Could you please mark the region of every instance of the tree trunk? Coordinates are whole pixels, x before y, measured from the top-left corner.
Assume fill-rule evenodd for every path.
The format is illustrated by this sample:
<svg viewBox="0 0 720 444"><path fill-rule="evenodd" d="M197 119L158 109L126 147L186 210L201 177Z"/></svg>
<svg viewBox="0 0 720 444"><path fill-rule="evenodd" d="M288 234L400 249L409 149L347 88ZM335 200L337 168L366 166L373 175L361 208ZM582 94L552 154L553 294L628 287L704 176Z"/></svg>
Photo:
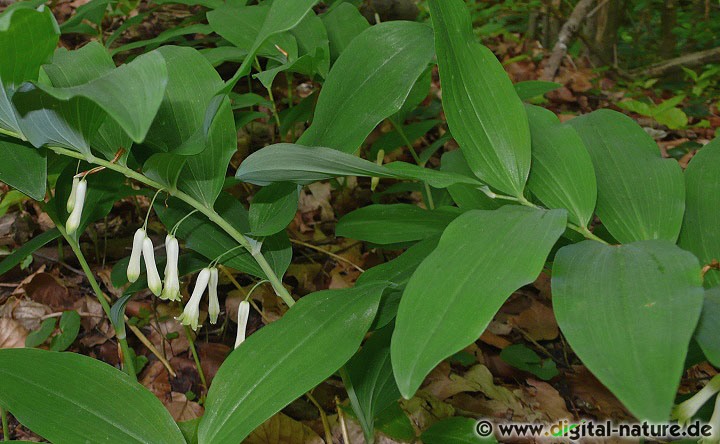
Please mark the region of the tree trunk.
<svg viewBox="0 0 720 444"><path fill-rule="evenodd" d="M597 66L614 60L615 47L619 29L624 17L625 2L622 0L606 0L597 10L593 15L594 31L591 35L594 45L594 50L591 54L591 59Z"/></svg>
<svg viewBox="0 0 720 444"><path fill-rule="evenodd" d="M563 26L559 34L557 41L554 46L553 51L545 66L542 79L548 81L552 81L563 59L567 53L568 47L578 30L582 22L590 11L596 0L580 0L573 10L568 20Z"/></svg>
<svg viewBox="0 0 720 444"><path fill-rule="evenodd" d="M677 9L676 0L665 0L661 15L661 35L659 53L663 59L667 59L671 58L675 55L675 51L677 43L673 30L676 26L677 22Z"/></svg>

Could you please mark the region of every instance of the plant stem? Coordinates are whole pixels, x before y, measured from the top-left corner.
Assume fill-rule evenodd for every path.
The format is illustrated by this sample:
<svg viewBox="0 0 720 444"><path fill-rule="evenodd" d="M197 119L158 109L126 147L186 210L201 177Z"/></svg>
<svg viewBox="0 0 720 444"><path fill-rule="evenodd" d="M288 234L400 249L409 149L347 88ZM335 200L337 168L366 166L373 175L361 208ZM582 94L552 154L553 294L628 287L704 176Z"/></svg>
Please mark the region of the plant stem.
<svg viewBox="0 0 720 444"><path fill-rule="evenodd" d="M164 189L171 195L181 200L202 213L229 235L239 244L252 254L252 247L246 238L213 209L201 203L187 194L176 189L169 189L162 184L151 179L125 166L106 161L95 157L89 158L78 152L55 146L47 146L47 148L59 154L93 163L123 174L128 177L155 189ZM294 300L265 258L260 252L256 252L253 256L271 284L277 295L290 307L294 304Z"/></svg>
<svg viewBox="0 0 720 444"><path fill-rule="evenodd" d="M422 167L424 166L422 162L407 136L402 128L402 126L394 121L391 117L389 120L398 133L409 150L411 154L417 165ZM423 182L428 202L428 208L433 210L435 207L430 187L428 183L425 181Z"/></svg>
<svg viewBox="0 0 720 444"><path fill-rule="evenodd" d="M10 435L7 415L7 411L1 407L0 408L0 414L2 422L3 440L4 441L10 441Z"/></svg>
<svg viewBox="0 0 720 444"><path fill-rule="evenodd" d="M111 308L105 297L86 260L79 245L76 240L67 234L64 227L58 224L57 228L68 243L75 254L96 296L108 318L112 320L111 313ZM123 368L126 373L134 379L136 379L136 375L134 365L134 360L127 343L127 339L118 337L118 341L123 358L124 363Z"/></svg>
<svg viewBox="0 0 720 444"><path fill-rule="evenodd" d="M200 379L203 386L207 393L208 387L204 373L200 363L199 356L198 356L192 335L188 326L184 326L185 333L188 340L190 349L193 356Z"/></svg>

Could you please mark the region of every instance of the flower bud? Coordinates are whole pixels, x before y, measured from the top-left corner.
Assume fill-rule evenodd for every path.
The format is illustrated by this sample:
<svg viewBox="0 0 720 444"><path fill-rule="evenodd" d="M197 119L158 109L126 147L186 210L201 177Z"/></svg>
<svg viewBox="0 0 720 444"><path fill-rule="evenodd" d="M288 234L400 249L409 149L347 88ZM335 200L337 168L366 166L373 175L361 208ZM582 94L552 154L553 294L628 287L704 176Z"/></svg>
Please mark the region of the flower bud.
<svg viewBox="0 0 720 444"><path fill-rule="evenodd" d="M178 240L173 236L168 234L165 241L166 251L166 263L164 275L164 286L163 291L159 298L163 299L180 301L180 287L178 266L179 250Z"/></svg>
<svg viewBox="0 0 720 444"><path fill-rule="evenodd" d="M67 212L70 213L73 211L75 205L77 190L80 181L80 177L74 177L73 180L71 192L68 199L66 206Z"/></svg>
<svg viewBox="0 0 720 444"><path fill-rule="evenodd" d="M199 318L199 306L201 299L208 284L211 273L209 268L204 268L198 275L190 300L186 305L182 314L175 319L179 321L184 325L188 325L195 331L197 330Z"/></svg>
<svg viewBox="0 0 720 444"><path fill-rule="evenodd" d="M249 316L250 305L248 301L243 301L239 304L238 311L238 327L235 345L234 348L236 348L245 341L246 335L247 324Z"/></svg>
<svg viewBox="0 0 720 444"><path fill-rule="evenodd" d="M162 283L156 265L154 255L154 248L151 239L147 235L143 241L142 248L143 257L145 264L148 287L154 295L159 296L162 292Z"/></svg>
<svg viewBox="0 0 720 444"><path fill-rule="evenodd" d="M690 398L679 404L674 407L671 415L673 419L677 419L679 424L684 425L688 423L701 407L717 393L720 391L720 375L716 375L706 386Z"/></svg>
<svg viewBox="0 0 720 444"><path fill-rule="evenodd" d="M218 269L214 267L210 269L209 286L208 285L209 300L208 312L211 324L216 324L220 310L218 297L217 292L217 287L219 278L218 273Z"/></svg>
<svg viewBox="0 0 720 444"><path fill-rule="evenodd" d="M87 188L87 182L84 180L80 180L78 184L75 193L74 205L66 224L66 230L69 235L73 234L78 228L80 224Z"/></svg>
<svg viewBox="0 0 720 444"><path fill-rule="evenodd" d="M127 269L127 275L128 281L132 283L136 282L139 277L141 270L141 259L143 242L146 237L146 233L143 228L139 228L134 234L133 245Z"/></svg>

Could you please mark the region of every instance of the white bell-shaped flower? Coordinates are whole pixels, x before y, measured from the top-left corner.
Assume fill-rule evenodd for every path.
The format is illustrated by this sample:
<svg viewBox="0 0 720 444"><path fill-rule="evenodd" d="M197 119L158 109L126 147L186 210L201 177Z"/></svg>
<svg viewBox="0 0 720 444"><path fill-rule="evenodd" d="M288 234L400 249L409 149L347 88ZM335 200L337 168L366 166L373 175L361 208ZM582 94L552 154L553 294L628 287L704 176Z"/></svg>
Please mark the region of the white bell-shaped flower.
<svg viewBox="0 0 720 444"><path fill-rule="evenodd" d="M155 296L160 296L162 292L162 282L159 275L155 261L153 244L150 238L146 236L143 241L142 248L144 262L145 262L148 287Z"/></svg>
<svg viewBox="0 0 720 444"><path fill-rule="evenodd" d="M210 269L210 273L208 289L209 299L208 308L208 312L211 324L216 324L217 322L220 310L218 296L217 292L217 288L219 277L218 269L214 267Z"/></svg>
<svg viewBox="0 0 720 444"><path fill-rule="evenodd" d="M166 253L166 263L164 275L164 285L162 294L160 295L161 299L179 301L180 299L180 287L178 266L179 250L179 245L175 236L168 234L165 241Z"/></svg>
<svg viewBox="0 0 720 444"><path fill-rule="evenodd" d="M76 197L77 193L77 189L80 181L80 177L74 177L73 180L71 191L66 206L67 212L70 213L72 212L75 206Z"/></svg>
<svg viewBox="0 0 720 444"><path fill-rule="evenodd" d="M690 398L675 406L672 411L672 418L677 419L679 424L684 425L690 422L693 416L699 411L702 406L720 391L720 375L716 375L706 386Z"/></svg>
<svg viewBox="0 0 720 444"><path fill-rule="evenodd" d="M175 319L179 321L184 325L188 325L195 331L197 330L199 319L199 305L203 295L208 285L211 273L209 268L204 268L198 275L192 294L189 301L186 305L182 314Z"/></svg>
<svg viewBox="0 0 720 444"><path fill-rule="evenodd" d="M146 232L143 228L139 228L134 234L133 245L127 269L127 275L128 281L132 283L136 282L139 277L141 270L141 259L144 239L147 237Z"/></svg>
<svg viewBox="0 0 720 444"><path fill-rule="evenodd" d="M249 319L250 305L248 301L243 301L239 304L238 311L238 327L236 339L234 347L236 348L245 341L248 319Z"/></svg>
<svg viewBox="0 0 720 444"><path fill-rule="evenodd" d="M87 188L87 182L84 180L80 180L75 191L75 196L73 208L68 218L66 225L66 230L68 234L73 234L79 227L82 215L82 212L85 200Z"/></svg>

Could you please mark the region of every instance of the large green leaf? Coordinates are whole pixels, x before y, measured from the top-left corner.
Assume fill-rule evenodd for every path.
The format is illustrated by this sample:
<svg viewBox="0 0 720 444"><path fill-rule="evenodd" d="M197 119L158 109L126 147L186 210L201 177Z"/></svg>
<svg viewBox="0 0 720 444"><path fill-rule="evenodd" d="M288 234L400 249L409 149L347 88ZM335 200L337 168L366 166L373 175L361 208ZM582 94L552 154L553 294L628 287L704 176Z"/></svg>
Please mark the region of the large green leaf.
<svg viewBox="0 0 720 444"><path fill-rule="evenodd" d="M445 229L438 246L417 269L407 285L400 304L392 344L392 363L398 385L404 397L411 398L427 374L442 360L477 340L498 310L513 291L537 278L552 247L565 229L566 214L564 210L545 210L516 206L505 206L493 211L477 210L468 211L456 219Z"/></svg>
<svg viewBox="0 0 720 444"><path fill-rule="evenodd" d="M358 209L341 218L336 227L336 235L383 245L419 241L442 233L445 228L463 212L453 207L440 208L432 211L408 204L391 204L389 205L372 205Z"/></svg>
<svg viewBox="0 0 720 444"><path fill-rule="evenodd" d="M374 425L376 415L401 397L393 376L390 355L390 342L393 330L391 325L375 332L365 343L362 348L347 364L345 368L346 372L341 373L351 403L361 425L367 443L372 443L374 439Z"/></svg>
<svg viewBox="0 0 720 444"><path fill-rule="evenodd" d="M206 444L238 443L263 422L295 399L330 376L349 360L358 348L374 317L385 284L375 284L348 289L323 291L303 297L285 316L256 332L226 359L215 377L207 397L205 414L199 428L199 442Z"/></svg>
<svg viewBox="0 0 720 444"><path fill-rule="evenodd" d="M281 143L269 146L254 153L244 160L236 174L236 178L242 181L264 186L276 182L291 182L303 185L326 179L343 176L373 176L390 178L395 177L387 168L349 154L329 148L317 147L308 147L292 144Z"/></svg>
<svg viewBox="0 0 720 444"><path fill-rule="evenodd" d="M527 108L532 140L532 168L527 185L529 190L543 203L550 208L564 208L568 210L568 220L574 224L586 227L591 219L594 211L597 197L597 186L592 162L582 140L571 126L561 125L559 120L553 112L540 107L528 106Z"/></svg>
<svg viewBox="0 0 720 444"><path fill-rule="evenodd" d="M21 423L50 441L60 443L66 442L169 443L175 444L184 442L183 436L169 413L158 399L149 391L126 374L98 360L80 354L51 352L35 349L2 349L0 353L0 404L9 409Z"/></svg>
<svg viewBox="0 0 720 444"><path fill-rule="evenodd" d="M0 127L11 131L20 132L20 127L17 121L16 112L11 100L15 90L25 81L37 81L40 67L50 59L58 41L60 32L57 24L49 8L44 8L40 11L34 9L27 4L18 2L17 7L6 10L0 17L0 58L3 62L0 66Z"/></svg>
<svg viewBox="0 0 720 444"><path fill-rule="evenodd" d="M268 186L257 192L253 197L249 211L249 220L251 231L254 236L268 236L284 230L293 219L297 211L299 194L299 188L296 184L285 182L280 182Z"/></svg>
<svg viewBox="0 0 720 444"><path fill-rule="evenodd" d="M143 141L161 104L168 80L168 76L164 58L159 52L152 52L140 56L128 64L120 66L98 77L88 80L87 83L60 88L52 77L54 87L38 84L38 87L56 99L66 101L78 97L83 97L96 104L121 126L126 133L136 142ZM60 72L57 76L70 77L69 71L77 66L57 67Z"/></svg>
<svg viewBox="0 0 720 444"><path fill-rule="evenodd" d="M720 286L706 290L702 314L695 333L695 339L710 363L717 367L720 366L720 341L717 340L720 336Z"/></svg>
<svg viewBox="0 0 720 444"><path fill-rule="evenodd" d="M448 187L448 191L457 206L464 209L495 209L509 202L491 198L485 193L479 190L474 186L462 183L458 183ZM441 158L441 171L463 175L469 178L475 177L467 163L461 150L455 150L443 154Z"/></svg>
<svg viewBox="0 0 720 444"><path fill-rule="evenodd" d="M343 2L322 16L320 16L326 28L329 42L330 53L332 61L337 60L341 53L345 50L352 40L369 27L369 23L358 10L358 8L349 3Z"/></svg>
<svg viewBox="0 0 720 444"><path fill-rule="evenodd" d="M682 374L689 342L699 318L703 302L703 293L699 263L693 255L664 240L651 240L616 246L608 246L591 240L562 248L555 258L552 281L554 309L559 325L573 350L588 368L638 419L658 422L668 420Z"/></svg>
<svg viewBox="0 0 720 444"><path fill-rule="evenodd" d="M0 154L2 158L0 165L0 181L22 192L32 198L39 201L44 199L46 191L47 177L47 162L45 153L25 143L5 138L0 138Z"/></svg>
<svg viewBox="0 0 720 444"><path fill-rule="evenodd" d="M482 180L498 190L520 198L530 169L531 155L529 127L524 107L503 67L491 51L477 42L472 30L470 15L464 0L431 0L429 4L435 35L435 43L445 105L444 109L450 130L458 142L473 172Z"/></svg>
<svg viewBox="0 0 720 444"><path fill-rule="evenodd" d="M679 241L681 247L694 253L704 265L720 259L720 229L718 229L718 216L720 212L720 138L715 140L699 150L688 166L685 172L685 183L687 190L686 210ZM710 287L720 285L720 270L709 270L705 276L705 286Z"/></svg>
<svg viewBox="0 0 720 444"><path fill-rule="evenodd" d="M685 205L685 190L681 169L674 159L662 159L658 147L651 137L630 118L618 112L607 110L599 110L573 119L568 122L581 136L594 165L598 191L596 212L608 230L618 242L627 243L641 240L664 239L675 242L680 231Z"/></svg>
<svg viewBox="0 0 720 444"><path fill-rule="evenodd" d="M353 39L331 69L319 97L312 125L297 142L307 146L324 146L350 153L355 152L378 123L400 110L416 81L424 71L433 56L432 33L427 26L419 23L398 21L385 23L371 27Z"/></svg>
<svg viewBox="0 0 720 444"><path fill-rule="evenodd" d="M62 236L57 228L53 228L43 233L24 243L21 247L2 259L0 262L0 276L4 274L20 263L21 263L23 259L37 250L43 247L50 242Z"/></svg>

